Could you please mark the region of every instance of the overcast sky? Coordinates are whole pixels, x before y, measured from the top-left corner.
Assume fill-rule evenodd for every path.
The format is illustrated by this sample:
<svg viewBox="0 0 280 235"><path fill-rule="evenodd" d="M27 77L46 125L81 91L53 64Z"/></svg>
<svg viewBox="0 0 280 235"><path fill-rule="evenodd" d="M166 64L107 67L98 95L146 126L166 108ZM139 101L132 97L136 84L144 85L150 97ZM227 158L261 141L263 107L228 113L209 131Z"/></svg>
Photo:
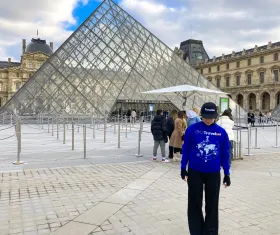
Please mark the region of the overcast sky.
<svg viewBox="0 0 280 235"><path fill-rule="evenodd" d="M280 0L268 0L264 1L258 0L116 0L116 2L139 21L148 29L173 49L175 46L179 46L180 42L190 38L203 40L204 46L211 57L229 53L240 50L254 47L254 45L263 45L270 41L275 42L280 40ZM32 37L36 37L36 31L39 30L39 37L47 40L47 42L53 41L56 50L94 9L100 4L100 0L15 0L0 0L0 60L6 60L9 56L14 61L19 61L21 53L21 44L22 38L26 38L28 43Z"/></svg>

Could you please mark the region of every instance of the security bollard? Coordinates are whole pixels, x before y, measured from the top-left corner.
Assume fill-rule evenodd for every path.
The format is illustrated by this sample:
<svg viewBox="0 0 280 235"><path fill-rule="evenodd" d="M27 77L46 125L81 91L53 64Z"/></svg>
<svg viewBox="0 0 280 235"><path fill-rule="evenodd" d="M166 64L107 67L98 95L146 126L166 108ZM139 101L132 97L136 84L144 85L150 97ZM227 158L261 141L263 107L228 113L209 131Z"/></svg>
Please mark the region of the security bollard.
<svg viewBox="0 0 280 235"><path fill-rule="evenodd" d="M246 156L251 156L254 155L250 153L250 149L251 137L250 133L251 125L248 129L248 150L247 154L243 154Z"/></svg>
<svg viewBox="0 0 280 235"><path fill-rule="evenodd" d="M278 122L277 120L276 127L276 145L272 147L276 148L279 148L280 146L278 146Z"/></svg>
<svg viewBox="0 0 280 235"><path fill-rule="evenodd" d="M13 116L12 113L10 116L10 122L12 126L13 124L12 120Z"/></svg>
<svg viewBox="0 0 280 235"><path fill-rule="evenodd" d="M86 159L86 125L83 125L83 135L84 139L83 137L84 141L84 159Z"/></svg>
<svg viewBox="0 0 280 235"><path fill-rule="evenodd" d="M140 157L144 156L140 153L141 149L140 151L141 146L140 142L141 144L141 133L142 133L140 129L138 132L138 152L139 153L135 154L135 156Z"/></svg>
<svg viewBox="0 0 280 235"><path fill-rule="evenodd" d="M3 113L3 126L5 123L5 115Z"/></svg>

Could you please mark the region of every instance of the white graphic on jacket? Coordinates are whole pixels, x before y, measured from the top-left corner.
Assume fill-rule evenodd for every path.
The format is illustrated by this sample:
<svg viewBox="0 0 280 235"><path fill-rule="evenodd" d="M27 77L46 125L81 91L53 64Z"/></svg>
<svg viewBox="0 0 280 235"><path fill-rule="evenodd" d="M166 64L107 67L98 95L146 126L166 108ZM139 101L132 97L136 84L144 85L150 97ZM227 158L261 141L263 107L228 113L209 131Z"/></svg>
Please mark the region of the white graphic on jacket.
<svg viewBox="0 0 280 235"><path fill-rule="evenodd" d="M197 147L198 151L197 156L198 157L204 160L206 162L215 159L218 154L218 149L216 145L217 144L211 143L210 144L209 137L210 136L206 136L206 140L201 141L203 142L198 143L196 147Z"/></svg>

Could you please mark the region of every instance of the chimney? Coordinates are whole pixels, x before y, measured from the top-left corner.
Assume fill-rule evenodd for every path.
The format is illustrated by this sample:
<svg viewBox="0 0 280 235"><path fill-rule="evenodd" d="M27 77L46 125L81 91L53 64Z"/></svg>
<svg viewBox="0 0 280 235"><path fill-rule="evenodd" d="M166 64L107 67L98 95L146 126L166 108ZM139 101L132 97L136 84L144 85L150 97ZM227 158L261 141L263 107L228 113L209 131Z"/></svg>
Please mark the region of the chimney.
<svg viewBox="0 0 280 235"><path fill-rule="evenodd" d="M243 55L247 54L246 53L246 49L243 49L242 54Z"/></svg>
<svg viewBox="0 0 280 235"><path fill-rule="evenodd" d="M236 56L235 55L235 51L232 51L232 57Z"/></svg>
<svg viewBox="0 0 280 235"><path fill-rule="evenodd" d="M11 58L8 58L8 62L11 63Z"/></svg>
<svg viewBox="0 0 280 235"><path fill-rule="evenodd" d="M22 39L22 54L24 54L26 49L26 39Z"/></svg>
<svg viewBox="0 0 280 235"><path fill-rule="evenodd" d="M224 59L224 55L226 54L222 54L222 59Z"/></svg>
<svg viewBox="0 0 280 235"><path fill-rule="evenodd" d="M271 48L272 45L271 41L269 41L267 47L267 48Z"/></svg>
<svg viewBox="0 0 280 235"><path fill-rule="evenodd" d="M258 45L255 45L254 52L257 52L258 49Z"/></svg>
<svg viewBox="0 0 280 235"><path fill-rule="evenodd" d="M50 46L53 51L53 42L50 42Z"/></svg>
<svg viewBox="0 0 280 235"><path fill-rule="evenodd" d="M213 62L217 61L216 60L216 56L213 57Z"/></svg>

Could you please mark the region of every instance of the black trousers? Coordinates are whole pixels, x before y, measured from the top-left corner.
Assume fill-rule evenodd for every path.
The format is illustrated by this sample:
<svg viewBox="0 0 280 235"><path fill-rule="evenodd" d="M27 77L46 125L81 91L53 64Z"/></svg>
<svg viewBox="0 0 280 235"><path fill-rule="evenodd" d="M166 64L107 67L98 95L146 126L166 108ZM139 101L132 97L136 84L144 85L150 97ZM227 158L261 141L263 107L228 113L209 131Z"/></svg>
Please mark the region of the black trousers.
<svg viewBox="0 0 280 235"><path fill-rule="evenodd" d="M173 147L169 145L169 159L173 159L174 148ZM170 134L169 132L168 137L169 137L169 141L170 141L172 133Z"/></svg>
<svg viewBox="0 0 280 235"><path fill-rule="evenodd" d="M218 222L219 194L220 190L221 180L220 172L214 173L204 173L193 170L189 168L188 173L188 218L190 234L193 235L218 235ZM203 193L203 185L205 185L205 209L206 215L204 220L202 209Z"/></svg>

